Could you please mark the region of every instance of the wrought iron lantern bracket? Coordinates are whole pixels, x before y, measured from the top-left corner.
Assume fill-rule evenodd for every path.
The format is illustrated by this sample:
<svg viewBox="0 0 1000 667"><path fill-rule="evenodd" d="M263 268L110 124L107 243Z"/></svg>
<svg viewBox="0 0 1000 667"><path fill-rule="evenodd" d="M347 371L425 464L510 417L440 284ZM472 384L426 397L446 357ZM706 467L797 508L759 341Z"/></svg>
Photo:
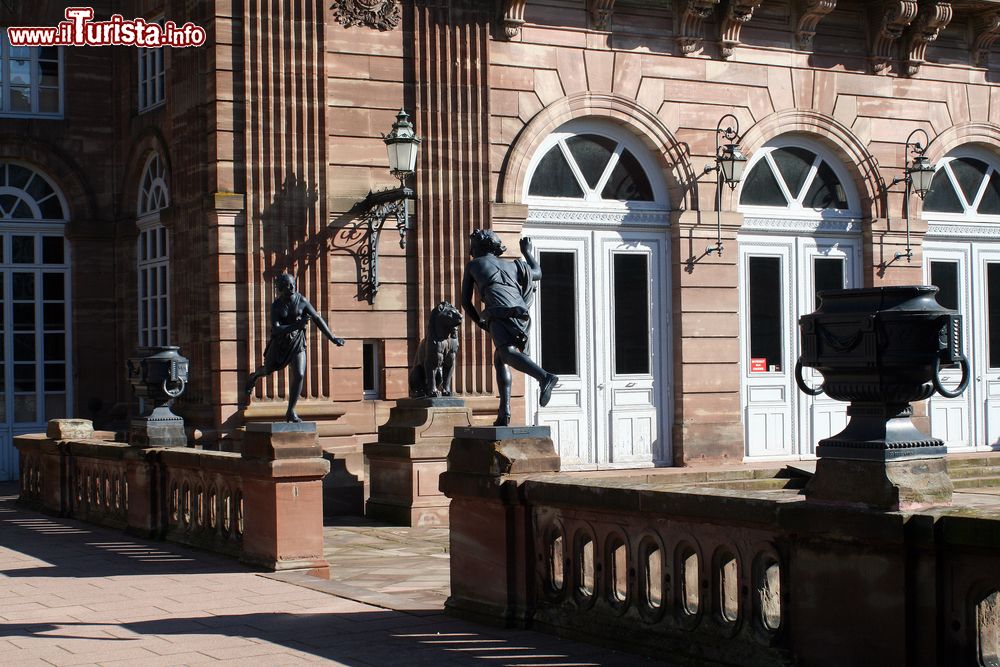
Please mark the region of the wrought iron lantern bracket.
<svg viewBox="0 0 1000 667"><path fill-rule="evenodd" d="M930 181L933 176L935 169L934 165L926 158L926 151L930 142L930 138L927 132L920 127L911 132L906 141L905 150L907 161L903 176L894 178L888 186L884 186L883 191L887 193L895 186L903 183L905 187L904 202L904 213L906 236L906 247L904 252L897 251L894 255L894 262L905 257L908 263L912 261L913 253L910 231L910 196L914 193L922 200L930 190ZM913 139L918 134L923 134L923 142Z"/></svg>
<svg viewBox="0 0 1000 667"><path fill-rule="evenodd" d="M721 215L722 189L723 182L734 190L740 181L747 162L746 158L741 151L739 146L740 136L738 119L732 114L725 114L718 122L715 134L715 161L705 166L704 173L716 172L717 180L716 198L717 236L715 244L707 247L705 252L710 255L716 252L721 257L723 250ZM723 125L728 118L732 123L723 129Z"/></svg>
<svg viewBox="0 0 1000 667"><path fill-rule="evenodd" d="M414 190L401 185L400 187L371 192L356 207L363 227L362 256L360 282L361 291L366 297L369 304L373 304L380 285L378 278L378 247L381 234L386 223L390 218L394 220L396 230L399 234L399 248L406 249L406 234L409 227L409 201L415 197Z"/></svg>

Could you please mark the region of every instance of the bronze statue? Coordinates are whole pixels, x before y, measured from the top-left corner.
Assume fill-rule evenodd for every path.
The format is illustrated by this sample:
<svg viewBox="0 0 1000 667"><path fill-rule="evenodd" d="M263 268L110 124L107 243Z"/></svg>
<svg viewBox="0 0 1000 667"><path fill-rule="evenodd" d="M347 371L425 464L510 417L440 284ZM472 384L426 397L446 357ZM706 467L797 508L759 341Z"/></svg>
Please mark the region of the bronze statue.
<svg viewBox="0 0 1000 667"><path fill-rule="evenodd" d="M278 295L271 307L271 335L265 348L263 365L250 375L245 386L245 405L249 404L251 394L257 380L290 365L290 379L288 391L288 406L285 418L289 423L302 421L294 411L302 389L306 364L306 326L312 320L326 338L338 346L343 346L346 342L332 333L327 324L303 295L297 292L294 275L283 273L276 278L274 285Z"/></svg>
<svg viewBox="0 0 1000 667"><path fill-rule="evenodd" d="M454 371L459 345L458 330L462 320L461 314L450 302L442 301L431 313L426 331L426 337L419 344L415 362L409 374L410 397L422 397L451 396Z"/></svg>
<svg viewBox="0 0 1000 667"><path fill-rule="evenodd" d="M470 255L474 258L466 265L462 294L462 304L470 319L491 335L495 346L494 363L500 395L500 402L495 426L507 426L510 422L510 404L511 382L510 366L535 378L541 388L539 404L545 407L559 378L536 364L524 353L530 327L529 307L533 296L535 282L542 278L541 270L529 238L521 239L520 246L523 259L508 261L498 258L507 250L492 230L476 230L471 235ZM476 288L484 307L480 314L471 299Z"/></svg>

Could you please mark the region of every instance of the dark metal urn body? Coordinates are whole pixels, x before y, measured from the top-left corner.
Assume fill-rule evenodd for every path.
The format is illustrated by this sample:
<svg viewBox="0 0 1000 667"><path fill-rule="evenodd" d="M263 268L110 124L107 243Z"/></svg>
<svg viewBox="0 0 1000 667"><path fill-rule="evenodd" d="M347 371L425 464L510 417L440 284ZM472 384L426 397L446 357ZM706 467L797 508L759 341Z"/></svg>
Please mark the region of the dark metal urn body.
<svg viewBox="0 0 1000 667"><path fill-rule="evenodd" d="M897 286L876 288L821 291L819 309L800 318L801 353L795 376L801 390L810 394L825 393L833 399L849 402L849 423L843 431L819 442L816 452L820 460L813 490L824 485L819 478L829 460L857 462L840 466L860 481L869 475L864 462L878 463L876 469L884 472L889 464L938 458L941 464L911 464L894 466L906 470L906 476L920 475L925 468L936 476L945 475L942 456L947 452L943 441L923 433L912 423L912 402L927 399L937 391L947 396L958 396L968 383L968 365L962 353L960 314L944 308L935 300L936 286ZM942 364L960 363L964 378L955 391L943 387L939 377ZM817 368L825 378L820 389L807 387L800 376L802 366ZM950 499L950 482L940 481L946 488ZM894 505L879 501L868 504ZM917 486L927 481L913 480Z"/></svg>
<svg viewBox="0 0 1000 667"><path fill-rule="evenodd" d="M189 363L176 346L156 347L142 347L137 350L137 356L128 360L129 380L136 398L140 400L140 416L131 420L129 441L133 446L148 447L187 446L183 418L173 413L171 407L174 399L183 393L187 384Z"/></svg>

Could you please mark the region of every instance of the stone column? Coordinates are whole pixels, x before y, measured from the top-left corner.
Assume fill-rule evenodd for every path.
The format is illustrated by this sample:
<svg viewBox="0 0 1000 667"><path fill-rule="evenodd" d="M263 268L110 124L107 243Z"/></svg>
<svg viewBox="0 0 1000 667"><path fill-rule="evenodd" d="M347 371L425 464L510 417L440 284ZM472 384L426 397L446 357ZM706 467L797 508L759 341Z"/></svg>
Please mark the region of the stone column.
<svg viewBox="0 0 1000 667"><path fill-rule="evenodd" d="M325 578L329 576L329 566L323 554L323 511L322 480L330 468L318 443L315 422L296 423L254 423L248 424L242 453L244 461L254 463L244 472L243 481L245 531L241 560L273 570L305 570L312 574Z"/></svg>
<svg viewBox="0 0 1000 667"><path fill-rule="evenodd" d="M447 458L455 427L472 427L472 411L461 398L437 397L431 398L400 399L391 410L388 421L379 428L379 442L366 444L364 450L369 462L370 497L366 506L366 515L373 519L404 526L448 526L448 499L439 490L439 477L447 468Z"/></svg>
<svg viewBox="0 0 1000 667"><path fill-rule="evenodd" d="M448 469L441 477L441 490L451 501L450 514L451 594L446 604L448 611L456 615L495 622L499 618L510 624L524 624L535 593L526 577L526 567L519 560L527 552L525 541L530 538L530 516L519 491L519 478L528 473L559 472L560 461L550 437L550 427L474 427L455 429L455 438L448 456Z"/></svg>

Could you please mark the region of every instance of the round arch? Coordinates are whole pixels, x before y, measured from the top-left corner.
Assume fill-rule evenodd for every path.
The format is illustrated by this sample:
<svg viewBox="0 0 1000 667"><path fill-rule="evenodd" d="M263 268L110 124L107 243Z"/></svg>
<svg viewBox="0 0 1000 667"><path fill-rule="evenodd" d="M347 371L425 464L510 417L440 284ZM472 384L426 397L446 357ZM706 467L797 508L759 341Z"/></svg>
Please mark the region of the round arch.
<svg viewBox="0 0 1000 667"><path fill-rule="evenodd" d="M859 196L859 210L862 218L872 219L883 216L884 204L880 186L881 181L877 161L868 150L864 142L845 126L829 116L810 110L785 110L766 116L747 130L742 137L741 146L746 152L751 154L772 140L782 135L801 134L813 139L829 148L845 168ZM738 203L734 192L727 193L729 210L735 210Z"/></svg>
<svg viewBox="0 0 1000 667"><path fill-rule="evenodd" d="M948 128L932 139L927 149L926 155L932 162L936 163L949 154L955 149L968 144L980 144L1000 157L1000 126L989 123L977 122L958 124Z"/></svg>
<svg viewBox="0 0 1000 667"><path fill-rule="evenodd" d="M37 170L50 180L53 186L63 199L68 222L67 233L72 235L73 221L86 221L95 219L97 212L96 198L83 172L69 155L40 141L27 137L17 137L9 135L0 135L0 161L8 161L20 163Z"/></svg>
<svg viewBox="0 0 1000 667"><path fill-rule="evenodd" d="M130 212L133 216L137 209L136 203L145 169L153 153L158 153L162 162L168 185L172 183L172 164L163 135L157 128L150 127L145 129L133 145L127 158L123 178L122 189L120 193L120 210Z"/></svg>
<svg viewBox="0 0 1000 667"><path fill-rule="evenodd" d="M696 196L695 188L690 187L698 176L692 169L686 155L686 147L678 141L658 117L634 100L619 95L604 93L582 92L559 99L536 114L521 131L511 147L501 168L501 180L498 186L498 200L508 203L522 203L526 180L534 157L542 145L551 134L570 121L586 117L594 117L607 120L623 126L640 139L658 160L658 168L667 185L669 202L674 209L696 208L696 203L690 200Z"/></svg>

